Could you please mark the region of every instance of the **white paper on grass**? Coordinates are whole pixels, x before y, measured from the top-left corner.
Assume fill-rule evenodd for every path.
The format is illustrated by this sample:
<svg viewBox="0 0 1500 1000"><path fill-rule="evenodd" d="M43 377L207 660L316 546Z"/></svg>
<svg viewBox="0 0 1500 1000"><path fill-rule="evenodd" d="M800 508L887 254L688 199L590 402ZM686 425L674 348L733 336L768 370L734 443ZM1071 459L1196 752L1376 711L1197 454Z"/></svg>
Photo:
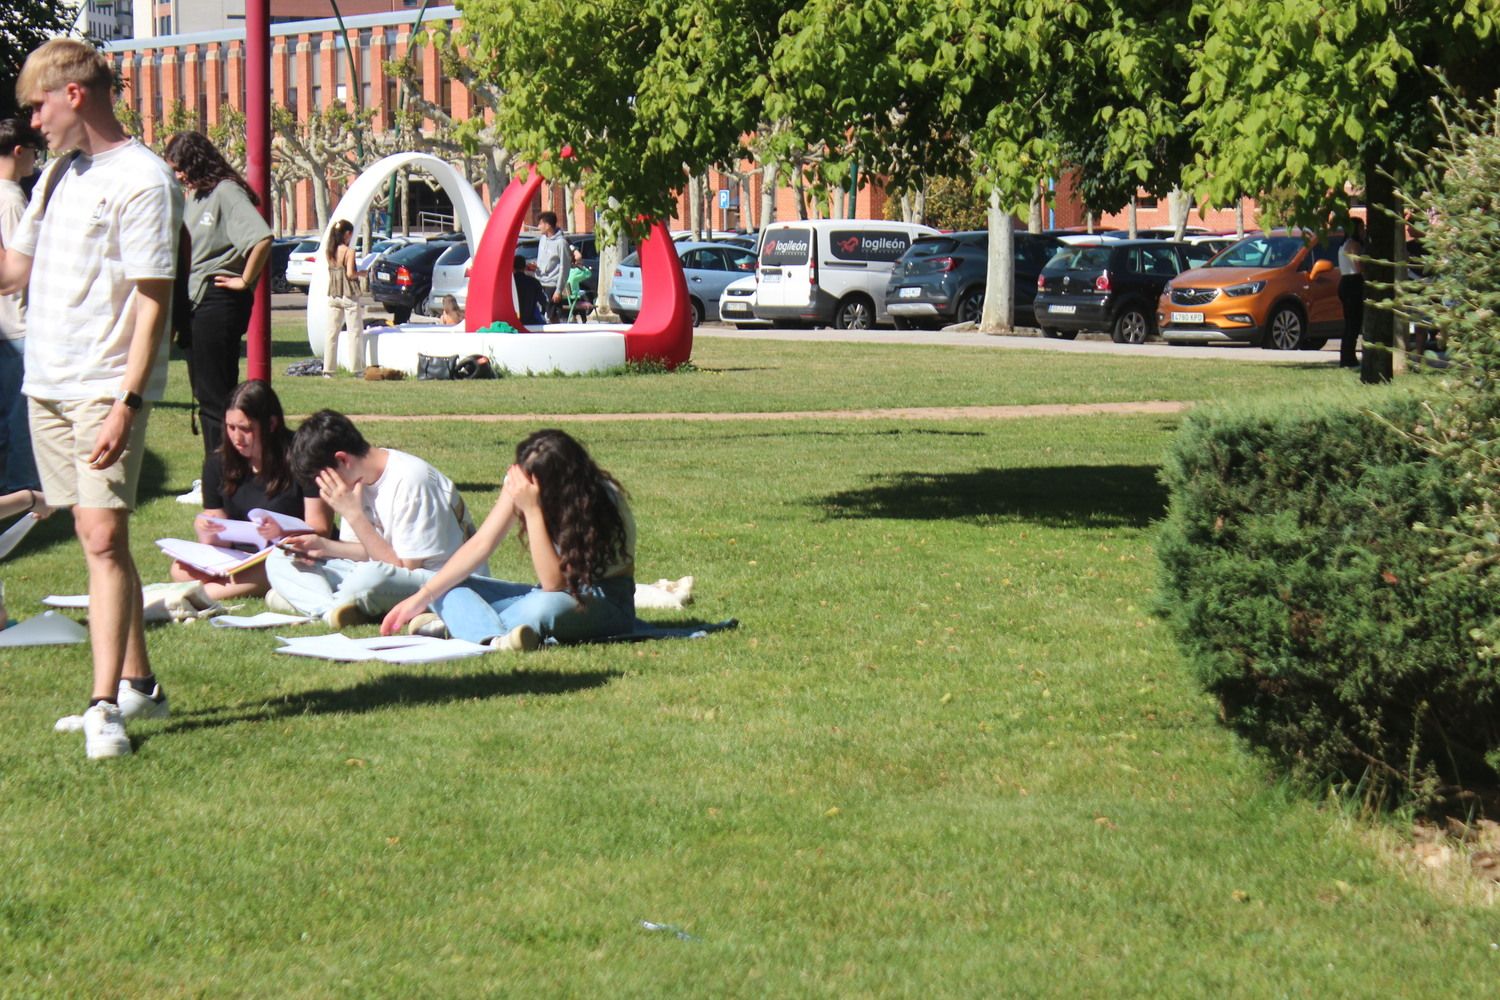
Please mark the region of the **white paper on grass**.
<svg viewBox="0 0 1500 1000"><path fill-rule="evenodd" d="M0 535L0 558L7 556L32 529L38 522L37 518L28 513L23 515Z"/></svg>
<svg viewBox="0 0 1500 1000"><path fill-rule="evenodd" d="M0 630L0 647L15 648L33 646L77 643L87 640L87 631L71 619L52 611L47 612L21 622L7 629Z"/></svg>
<svg viewBox="0 0 1500 1000"><path fill-rule="evenodd" d="M306 624L316 620L310 617L291 615L274 612L266 612L252 616L221 615L210 620L215 627L226 628L239 628L254 629Z"/></svg>
<svg viewBox="0 0 1500 1000"><path fill-rule="evenodd" d="M270 544L259 532L260 525L267 522L274 522L283 534L311 533L314 528L303 519L256 507L248 513L248 520L237 520L209 517L203 519L218 528L218 542L222 545L244 544L253 546L258 550Z"/></svg>
<svg viewBox="0 0 1500 1000"><path fill-rule="evenodd" d="M423 636L377 636L353 640L339 632L326 635L294 638L276 637L283 645L274 651L281 653L349 662L368 660L407 664L438 661L480 655L489 652L489 647L454 639L441 639Z"/></svg>
<svg viewBox="0 0 1500 1000"><path fill-rule="evenodd" d="M43 598L41 602L44 606L56 608L75 610L86 610L89 606L89 598L87 594L81 595L50 595Z"/></svg>
<svg viewBox="0 0 1500 1000"><path fill-rule="evenodd" d="M263 551L254 553L181 539L164 538L156 540L158 547L171 558L215 576L229 576L265 557Z"/></svg>

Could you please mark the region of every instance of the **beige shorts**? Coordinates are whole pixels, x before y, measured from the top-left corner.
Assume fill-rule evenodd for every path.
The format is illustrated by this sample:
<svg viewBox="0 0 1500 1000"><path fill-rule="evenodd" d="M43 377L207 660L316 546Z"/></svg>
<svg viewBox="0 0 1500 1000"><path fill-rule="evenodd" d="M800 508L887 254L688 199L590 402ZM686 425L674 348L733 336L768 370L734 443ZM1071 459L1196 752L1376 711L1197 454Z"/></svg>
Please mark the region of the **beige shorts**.
<svg viewBox="0 0 1500 1000"><path fill-rule="evenodd" d="M33 453L47 503L51 506L134 510L143 460L150 403L145 403L134 418L127 446L119 459L106 469L93 469L89 463L100 428L114 404L114 400L40 400L28 399Z"/></svg>

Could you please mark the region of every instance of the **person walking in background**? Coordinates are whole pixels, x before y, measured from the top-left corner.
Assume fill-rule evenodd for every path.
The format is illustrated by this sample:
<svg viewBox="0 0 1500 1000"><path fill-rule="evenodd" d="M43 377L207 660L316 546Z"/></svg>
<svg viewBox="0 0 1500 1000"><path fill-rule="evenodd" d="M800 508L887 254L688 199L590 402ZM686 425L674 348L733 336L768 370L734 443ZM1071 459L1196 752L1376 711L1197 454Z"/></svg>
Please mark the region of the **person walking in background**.
<svg viewBox="0 0 1500 1000"><path fill-rule="evenodd" d="M536 276L547 298L547 320L555 322L561 317L567 295L567 277L571 262L569 245L564 234L557 228L557 215L549 210L540 214L538 226L540 231L536 261Z"/></svg>
<svg viewBox="0 0 1500 1000"><path fill-rule="evenodd" d="M26 328L25 321L25 294L23 290L15 294L0 296L0 494L40 488L40 484L31 449L25 398L22 393ZM0 119L0 251L8 246L27 206L21 185L35 171L35 154L44 144L41 136L24 119Z"/></svg>
<svg viewBox="0 0 1500 1000"><path fill-rule="evenodd" d="M1365 229L1363 220L1353 219L1347 236L1338 249L1337 260L1340 272L1338 295L1342 305L1344 318L1344 331L1340 349L1340 367L1356 367L1360 364L1357 352L1357 342L1362 333L1365 295L1363 264Z"/></svg>
<svg viewBox="0 0 1500 1000"><path fill-rule="evenodd" d="M353 224L346 220L337 220L331 226L328 234L326 255L329 273L328 294L328 327L324 345L323 376L331 379L337 370L339 334L341 327L348 333L351 367L356 374L362 374L364 369L364 342L355 253L352 246Z"/></svg>
<svg viewBox="0 0 1500 1000"><path fill-rule="evenodd" d="M127 717L162 718L168 714L167 699L152 674L142 624L142 584L130 551L128 528L140 478L151 402L161 399L167 378L167 338L184 196L168 165L124 130L114 113L114 77L109 61L93 47L74 39L54 38L28 55L16 85L18 99L32 108L31 122L56 156L33 191L30 204L0 260L0 294L28 290L28 325L23 392L27 394L32 442L48 506L73 508L74 524L88 566L89 628L93 662L93 694L84 715L60 720L59 729L72 730L71 718L80 718L88 758L117 757L133 752L125 727Z"/></svg>
<svg viewBox="0 0 1500 1000"><path fill-rule="evenodd" d="M239 382L239 357L254 300L254 288L269 258L273 233L258 211L259 198L205 135L195 132L179 132L168 138L164 158L191 197L185 208L185 220L191 241L191 264L187 294L192 303L191 340L186 349L191 387L200 411L205 462L218 454L223 437L224 414L228 397Z"/></svg>

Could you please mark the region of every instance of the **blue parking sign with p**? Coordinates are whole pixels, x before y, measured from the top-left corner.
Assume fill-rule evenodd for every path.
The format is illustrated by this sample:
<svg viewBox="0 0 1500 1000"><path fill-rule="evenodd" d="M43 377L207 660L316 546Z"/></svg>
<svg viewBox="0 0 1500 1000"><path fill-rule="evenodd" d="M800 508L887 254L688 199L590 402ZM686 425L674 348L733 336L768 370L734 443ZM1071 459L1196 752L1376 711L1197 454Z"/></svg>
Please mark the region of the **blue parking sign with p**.
<svg viewBox="0 0 1500 1000"><path fill-rule="evenodd" d="M717 193L718 195L718 205L721 209L730 207L730 191L727 189L719 189Z"/></svg>

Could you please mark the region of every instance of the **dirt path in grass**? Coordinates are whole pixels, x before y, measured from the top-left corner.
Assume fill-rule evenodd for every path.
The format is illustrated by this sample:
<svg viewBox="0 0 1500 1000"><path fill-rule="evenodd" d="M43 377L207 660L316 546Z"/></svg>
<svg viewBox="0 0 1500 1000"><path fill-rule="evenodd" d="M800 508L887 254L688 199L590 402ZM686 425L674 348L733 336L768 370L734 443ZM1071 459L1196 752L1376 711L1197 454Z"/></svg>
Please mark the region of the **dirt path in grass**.
<svg viewBox="0 0 1500 1000"><path fill-rule="evenodd" d="M681 421L718 422L827 419L832 420L961 420L965 419L1002 420L1051 417L1107 415L1168 415L1182 412L1191 407L1192 403L1179 401L1141 401L1137 402L891 408L796 411L729 412L557 413L541 414L511 413L406 415L360 414L349 415L356 424L367 422L413 422L439 420L458 420L483 423L516 422L614 422Z"/></svg>

